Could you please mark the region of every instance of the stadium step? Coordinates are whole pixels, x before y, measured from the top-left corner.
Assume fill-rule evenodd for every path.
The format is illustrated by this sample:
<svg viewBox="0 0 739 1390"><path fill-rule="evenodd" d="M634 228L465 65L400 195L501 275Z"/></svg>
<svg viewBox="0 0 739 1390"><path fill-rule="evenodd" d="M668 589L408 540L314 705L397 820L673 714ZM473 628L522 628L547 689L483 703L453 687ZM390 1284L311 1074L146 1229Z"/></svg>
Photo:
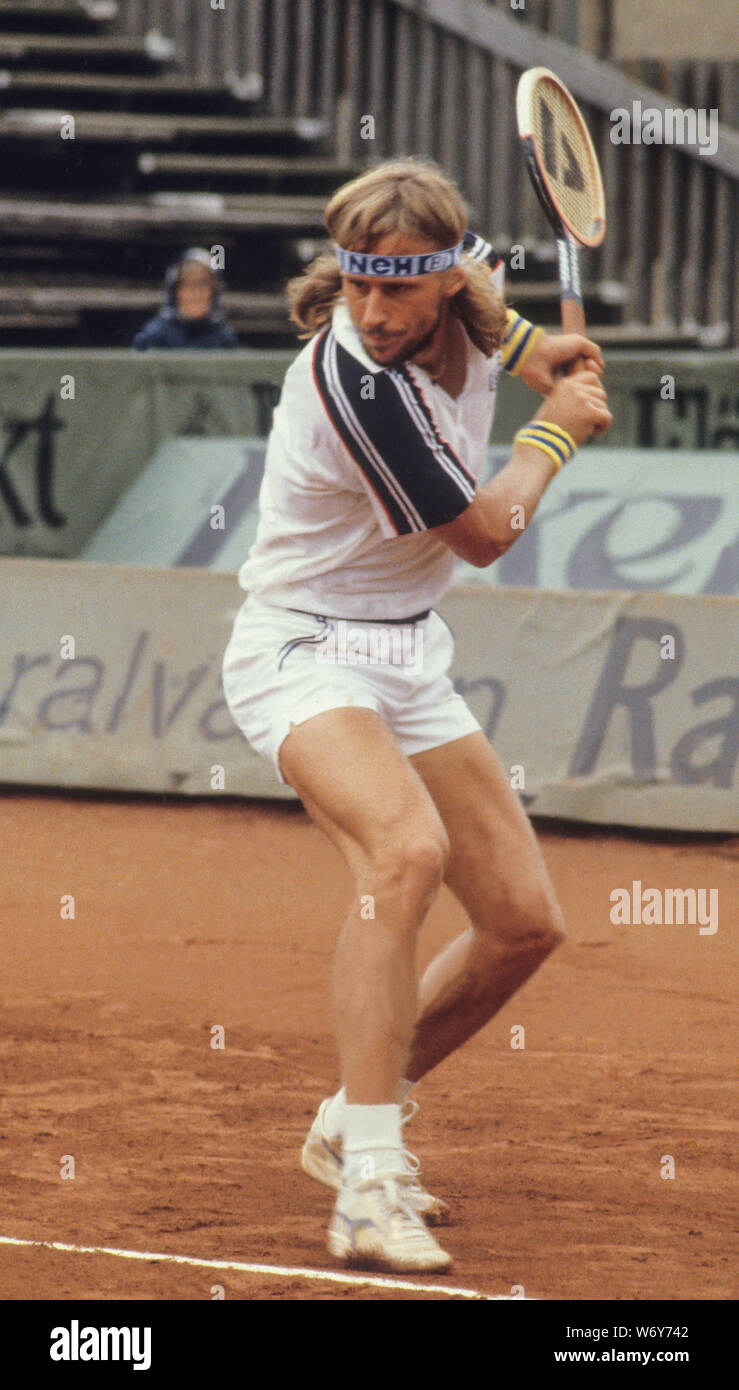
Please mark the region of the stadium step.
<svg viewBox="0 0 739 1390"><path fill-rule="evenodd" d="M603 325L597 332L598 341L603 347L625 349L629 348L674 351L680 349L718 347L730 344L730 326L726 323L723 341L719 340L714 329L706 330L695 324L683 326L676 324L641 324L633 322Z"/></svg>
<svg viewBox="0 0 739 1390"><path fill-rule="evenodd" d="M36 347L40 340L45 347L83 346L84 344L75 340L79 327L79 317L73 313L54 313L38 314L0 310L0 331L4 349L24 347Z"/></svg>
<svg viewBox="0 0 739 1390"><path fill-rule="evenodd" d="M77 310L96 313L110 311L113 301L122 308L153 314L161 304L162 290L148 285L118 285L107 281L99 284L37 284L21 285L5 284L0 287L0 312L30 313L35 312L71 313ZM227 311L239 314L276 312L284 302L284 294L276 290L271 293L226 291L221 298Z"/></svg>
<svg viewBox="0 0 739 1390"><path fill-rule="evenodd" d="M0 69L0 91L4 105L11 103L16 110L46 107L52 99L56 109L76 113L99 108L102 101L108 111L145 112L171 114L173 107L181 114L235 114L247 102L258 100L262 94L261 78L255 73L252 79L235 77L223 83L194 85L191 80L177 76L73 73L31 69L16 70Z"/></svg>
<svg viewBox="0 0 739 1390"><path fill-rule="evenodd" d="M328 123L321 118L244 116L240 118L178 115L152 115L103 111L83 111L75 115L75 141L77 145L97 144L118 146L122 144L185 145L190 149L221 144L246 144L250 153L261 153L279 148L311 148L328 136ZM6 110L0 114L0 146L25 142L58 141L63 113L58 109L41 108L37 109Z"/></svg>
<svg viewBox="0 0 739 1390"><path fill-rule="evenodd" d="M520 299L524 299L530 304L541 302L545 303L555 298L559 304L560 292L559 282L555 280L538 281L526 278L518 278L514 281L509 277L506 284L506 298L513 304ZM599 300L605 305L617 307L625 302L627 295L626 287L620 282L592 280L583 282L584 293Z"/></svg>
<svg viewBox="0 0 739 1390"><path fill-rule="evenodd" d="M0 236L11 239L34 237L37 241L62 235L90 237L103 241L116 241L123 237L146 237L160 230L183 235L198 231L203 235L230 230L241 234L269 232L294 236L323 235L323 198L255 195L233 198L216 195L155 195L150 201L86 202L0 198Z"/></svg>
<svg viewBox="0 0 739 1390"><path fill-rule="evenodd" d="M76 31L89 32L109 22L116 17L118 10L117 0L35 0L30 4L25 0L0 0L0 29L27 29L30 21L38 31L51 33Z"/></svg>
<svg viewBox="0 0 739 1390"><path fill-rule="evenodd" d="M19 346L43 338L49 345L60 340L78 347L93 347L104 341L108 347L130 347L136 333L161 305L161 289L142 285L135 287L109 283L102 285L56 285L0 286L0 326L5 346ZM239 334L252 340L258 338L271 348L295 346L295 328L290 325L284 292L276 288L271 291L225 292L222 301L231 327Z"/></svg>
<svg viewBox="0 0 739 1390"><path fill-rule="evenodd" d="M361 172L363 165L338 160L332 156L318 157L312 156L208 155L143 151L137 157L138 171L146 185L176 183L179 188L190 190L218 185L226 188L236 184L249 191L259 186L276 186L304 184L315 190L317 186L328 191Z"/></svg>
<svg viewBox="0 0 739 1390"><path fill-rule="evenodd" d="M62 71L70 69L76 72L81 68L97 71L157 71L177 58L175 43L154 28L141 36L123 36L107 34L75 34L49 35L25 32L0 32L0 65L20 70L33 66Z"/></svg>
<svg viewBox="0 0 739 1390"><path fill-rule="evenodd" d="M140 144L149 149L152 144L169 145L173 153L204 154L208 149L219 159L229 147L265 158L271 149L317 154L327 134L327 122L313 118L240 117L102 112L76 112L46 109L16 109L0 113L0 194L25 194L26 198L82 195L107 201L118 196L133 197L144 183L135 158Z"/></svg>

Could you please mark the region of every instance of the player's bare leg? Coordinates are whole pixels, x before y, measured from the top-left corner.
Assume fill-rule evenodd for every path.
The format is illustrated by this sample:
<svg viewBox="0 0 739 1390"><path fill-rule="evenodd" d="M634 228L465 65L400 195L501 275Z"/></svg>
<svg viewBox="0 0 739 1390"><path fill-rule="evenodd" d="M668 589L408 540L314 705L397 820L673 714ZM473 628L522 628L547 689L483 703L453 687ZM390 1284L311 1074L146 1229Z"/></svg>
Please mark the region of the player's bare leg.
<svg viewBox="0 0 739 1390"><path fill-rule="evenodd" d="M310 815L339 849L354 874L356 893L337 948L335 976L337 1032L347 1102L342 1106L343 1154L341 1183L329 1230L329 1248L339 1259L386 1268L445 1269L451 1260L429 1234L409 1195L413 1180L403 1156L398 1088L406 1066L418 1010L414 949L418 932L442 880L449 845L442 823L424 784L397 747L383 720L371 710L352 708L326 712L292 728L279 754L282 774L297 791ZM372 915L362 914L362 902L372 904Z"/></svg>
<svg viewBox="0 0 739 1390"><path fill-rule="evenodd" d="M406 1076L415 1082L488 1022L565 936L563 921L533 830L505 775L498 758L482 733L475 733L410 759L427 786L446 828L451 848L444 880L469 914L471 925L430 963L419 986L419 1017Z"/></svg>
<svg viewBox="0 0 739 1390"><path fill-rule="evenodd" d="M448 847L447 835L428 792L395 743L383 720L370 709L350 708L326 712L293 728L281 747L281 771L300 796L307 811L342 853L355 878L355 895L338 943L334 979L338 1044L349 1104L393 1104L408 1057L418 1008L415 962L416 936L442 880Z"/></svg>

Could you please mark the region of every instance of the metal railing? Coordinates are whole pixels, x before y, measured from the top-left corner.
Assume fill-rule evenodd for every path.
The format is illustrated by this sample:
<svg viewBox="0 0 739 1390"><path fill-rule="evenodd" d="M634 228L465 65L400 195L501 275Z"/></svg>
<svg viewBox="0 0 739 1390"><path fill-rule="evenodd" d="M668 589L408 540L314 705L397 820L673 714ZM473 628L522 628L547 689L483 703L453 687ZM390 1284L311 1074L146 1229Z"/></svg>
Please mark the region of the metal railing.
<svg viewBox="0 0 739 1390"><path fill-rule="evenodd" d="M565 40L582 40L575 0L528 0L524 12L496 0L224 0L224 9L213 8L209 0L119 0L119 31L139 34L155 26L176 42L179 65L197 81L216 81L227 73L260 74L265 113L324 116L341 158L383 158L395 152L434 156L459 182L471 205L475 226L491 237L502 253L512 243L537 243L552 239L525 174L516 136L514 98L519 72L537 63L552 67L572 89L582 106L601 159L609 211L609 229L603 248L587 257L587 279L623 289L625 320L649 333L703 334L704 341L724 344L739 339L739 299L736 282L737 244L736 189L739 178L739 136L723 125L717 153L686 146L613 143L613 109L665 109L679 104L731 114L736 102L736 64L662 64L669 96L594 54L608 52L608 4L593 0L589 10L589 53ZM374 117L373 139L362 139L363 115Z"/></svg>

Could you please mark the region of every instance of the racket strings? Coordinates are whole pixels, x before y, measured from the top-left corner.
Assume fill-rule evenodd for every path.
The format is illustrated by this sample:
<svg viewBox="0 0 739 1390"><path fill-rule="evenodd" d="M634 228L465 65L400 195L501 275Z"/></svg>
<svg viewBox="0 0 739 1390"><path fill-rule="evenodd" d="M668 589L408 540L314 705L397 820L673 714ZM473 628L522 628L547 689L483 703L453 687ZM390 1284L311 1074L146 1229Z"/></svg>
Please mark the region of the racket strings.
<svg viewBox="0 0 739 1390"><path fill-rule="evenodd" d="M545 173L555 202L576 235L592 236L596 225L605 212L601 178L590 140L577 112L559 87L543 78L534 85L531 95L531 124L536 146L537 158Z"/></svg>

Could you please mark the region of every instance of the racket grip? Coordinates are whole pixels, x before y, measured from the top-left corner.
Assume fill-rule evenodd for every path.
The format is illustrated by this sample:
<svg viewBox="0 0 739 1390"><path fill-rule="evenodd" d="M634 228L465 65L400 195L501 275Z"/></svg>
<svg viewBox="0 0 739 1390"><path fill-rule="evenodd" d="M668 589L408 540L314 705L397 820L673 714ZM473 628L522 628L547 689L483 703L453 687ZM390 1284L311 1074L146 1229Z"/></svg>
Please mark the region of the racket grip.
<svg viewBox="0 0 739 1390"><path fill-rule="evenodd" d="M561 304L561 317L563 332L570 334L586 334L586 323L584 311L581 303L572 299L562 299ZM586 369L586 358L580 357L567 368L566 375L573 375Z"/></svg>
<svg viewBox="0 0 739 1390"><path fill-rule="evenodd" d="M586 323L582 299L577 243L569 236L558 238L559 269L561 293L561 314L562 328L565 333L586 334ZM566 374L570 375L585 369L585 359L579 358L568 370Z"/></svg>
<svg viewBox="0 0 739 1390"><path fill-rule="evenodd" d="M561 317L563 332L570 334L586 334L586 320L582 304L574 299L569 298L561 300Z"/></svg>

